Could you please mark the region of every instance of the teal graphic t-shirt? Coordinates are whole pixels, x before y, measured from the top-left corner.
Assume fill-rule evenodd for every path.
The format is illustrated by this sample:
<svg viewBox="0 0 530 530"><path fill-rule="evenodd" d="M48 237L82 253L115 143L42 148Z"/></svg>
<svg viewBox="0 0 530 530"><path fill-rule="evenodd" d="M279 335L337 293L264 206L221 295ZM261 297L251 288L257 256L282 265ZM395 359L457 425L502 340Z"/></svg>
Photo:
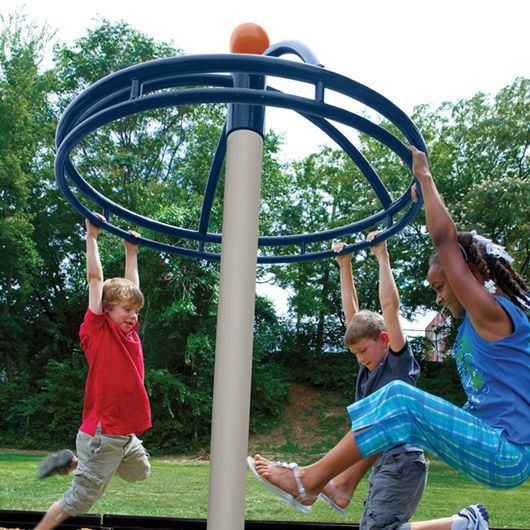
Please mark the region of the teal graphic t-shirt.
<svg viewBox="0 0 530 530"><path fill-rule="evenodd" d="M489 342L481 338L476 332L467 314L458 332L454 347L454 352L461 381L467 397L467 402L464 408L493 427L501 429L509 441L520 444L530 444L530 324L524 312L504 296L495 296L496 301L501 305L512 320L514 330L512 334L498 341Z"/></svg>

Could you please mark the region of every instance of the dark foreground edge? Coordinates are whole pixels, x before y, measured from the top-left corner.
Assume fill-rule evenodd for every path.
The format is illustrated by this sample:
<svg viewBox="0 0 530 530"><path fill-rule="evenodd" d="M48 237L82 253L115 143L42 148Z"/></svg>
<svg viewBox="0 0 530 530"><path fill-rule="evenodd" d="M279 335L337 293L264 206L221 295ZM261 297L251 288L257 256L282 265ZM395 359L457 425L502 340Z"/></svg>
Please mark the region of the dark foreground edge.
<svg viewBox="0 0 530 530"><path fill-rule="evenodd" d="M89 514L87 515L71 517L56 528L64 530L76 530L82 528L89 528L93 530L206 530L206 519L194 519L163 517L154 517L119 515L106 514L106 515ZM277 521L245 521L245 530L289 530L293 529L306 530L359 530L359 525L349 524ZM27 511L16 511L0 510L0 527L10 528L31 529L37 524L45 512Z"/></svg>
<svg viewBox="0 0 530 530"><path fill-rule="evenodd" d="M154 517L119 515L106 514L106 515L89 514L87 515L71 517L56 528L64 530L76 530L82 528L88 528L92 530L206 530L206 519L193 519L162 517ZM245 530L359 530L359 526L355 524L334 523L301 522L279 521L252 521L245 521ZM43 516L45 512L8 510L0 510L0 527L28 530L32 529ZM517 530L515 529L502 529L506 530Z"/></svg>

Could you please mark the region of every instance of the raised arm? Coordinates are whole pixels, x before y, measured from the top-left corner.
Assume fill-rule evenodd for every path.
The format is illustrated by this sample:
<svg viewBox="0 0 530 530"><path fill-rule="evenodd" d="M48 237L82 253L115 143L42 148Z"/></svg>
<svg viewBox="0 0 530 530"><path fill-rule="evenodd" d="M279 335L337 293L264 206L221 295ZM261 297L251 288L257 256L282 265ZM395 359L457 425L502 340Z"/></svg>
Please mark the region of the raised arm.
<svg viewBox="0 0 530 530"><path fill-rule="evenodd" d="M101 229L86 218L85 223L87 231L86 236L86 258L87 280L89 288L89 309L96 314L100 314L103 312L102 305L103 279L103 271L99 254L97 239ZM95 214L104 222L105 218L99 214Z"/></svg>
<svg viewBox="0 0 530 530"><path fill-rule="evenodd" d="M512 329L508 317L501 307L491 296L475 276L465 259L458 243L456 227L437 189L428 165L425 154L414 147L410 147L413 158L413 173L420 183L423 196L426 221L427 228L443 269L446 278L455 296L468 313L477 333L488 340L496 340L491 334L493 329Z"/></svg>
<svg viewBox="0 0 530 530"><path fill-rule="evenodd" d="M399 318L400 296L392 273L389 255L385 240L369 248L377 258L379 267L379 298L382 312L389 335L389 344L392 351L399 352L404 346L406 341ZM374 231L367 236L367 241L373 241L378 232Z"/></svg>
<svg viewBox="0 0 530 530"><path fill-rule="evenodd" d="M354 316L359 310L358 296L353 278L351 258L352 254L347 254L343 255L339 255L336 259L339 265L340 275L341 295L343 311L346 319L346 325L349 325ZM341 252L346 245L344 242L337 242L332 247L333 252Z"/></svg>
<svg viewBox="0 0 530 530"><path fill-rule="evenodd" d="M125 251L125 278L131 281L138 287L140 286L137 258L138 248L138 244L131 242L127 240L123 240ZM135 237L139 237L138 232L130 231L131 235Z"/></svg>
<svg viewBox="0 0 530 530"><path fill-rule="evenodd" d="M449 213L442 198L437 189L433 179L424 153L412 146L410 148L412 153L413 161L413 165L412 170L414 175L420 183L423 196L427 229L440 258L446 261L448 257L456 257L451 254L457 254L460 252L458 248L456 226ZM460 253L460 263L466 265Z"/></svg>

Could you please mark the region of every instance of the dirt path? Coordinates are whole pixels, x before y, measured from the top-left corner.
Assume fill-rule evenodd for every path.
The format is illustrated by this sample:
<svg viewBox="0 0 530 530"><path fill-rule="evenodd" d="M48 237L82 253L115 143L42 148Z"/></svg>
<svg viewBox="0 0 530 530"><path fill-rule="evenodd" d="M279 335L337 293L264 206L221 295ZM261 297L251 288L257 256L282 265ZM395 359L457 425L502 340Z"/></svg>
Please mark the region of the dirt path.
<svg viewBox="0 0 530 530"><path fill-rule="evenodd" d="M293 447L308 448L329 443L330 448L345 431L349 425L343 401L339 396L331 392L322 390L314 385L298 383L293 383L289 387L290 401L285 408L281 424L268 433L253 434L249 438L249 452L257 450L280 448L287 445Z"/></svg>

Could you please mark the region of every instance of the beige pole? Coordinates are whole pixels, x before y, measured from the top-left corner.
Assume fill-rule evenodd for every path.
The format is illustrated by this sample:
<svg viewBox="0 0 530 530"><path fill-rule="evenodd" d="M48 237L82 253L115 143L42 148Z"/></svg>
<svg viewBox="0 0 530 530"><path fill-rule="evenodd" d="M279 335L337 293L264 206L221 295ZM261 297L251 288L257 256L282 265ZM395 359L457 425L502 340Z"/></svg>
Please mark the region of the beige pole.
<svg viewBox="0 0 530 530"><path fill-rule="evenodd" d="M245 510L245 489L251 383L257 247L263 140L258 133L248 129L230 132L227 141L220 277L213 401L210 474L207 530L243 530Z"/></svg>

